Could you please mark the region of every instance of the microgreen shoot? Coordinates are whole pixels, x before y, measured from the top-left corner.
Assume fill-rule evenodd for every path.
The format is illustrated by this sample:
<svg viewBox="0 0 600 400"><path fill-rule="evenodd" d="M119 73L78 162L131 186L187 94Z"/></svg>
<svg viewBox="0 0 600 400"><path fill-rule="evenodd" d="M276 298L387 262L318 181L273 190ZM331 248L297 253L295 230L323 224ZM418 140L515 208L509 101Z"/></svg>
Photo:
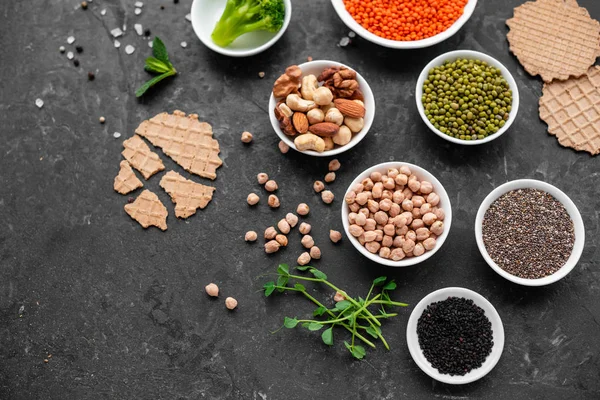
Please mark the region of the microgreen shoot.
<svg viewBox="0 0 600 400"><path fill-rule="evenodd" d="M141 97L148 89L167 77L178 74L176 70L170 62L166 48L160 38L155 37L153 41L152 50L154 57L150 57L146 59L144 68L147 72L152 73L159 74L146 82L136 90L136 97Z"/></svg>
<svg viewBox="0 0 600 400"><path fill-rule="evenodd" d="M363 359L367 353L365 347L356 343L358 340L368 347L375 348L375 344L364 335L370 336L375 340L381 340L385 348L389 350L389 346L382 334L381 324L380 320L391 318L399 314L387 312L386 307L396 306L403 307L408 304L392 301L388 293L398 288L396 283L384 276L376 278L372 283L366 298L359 297L353 298L331 283L323 272L311 266L297 266L296 270L310 273L313 277L291 274L288 264L280 264L277 269L277 279L264 284L263 288L266 298L276 292L292 291L300 293L318 306L312 313L314 318L322 317L325 319L303 319L284 317L283 327L290 329L300 326L310 331L322 331L321 338L324 344L332 346L334 342L333 327L341 326L352 334L350 342L344 341L345 346L355 359ZM304 285L295 281L304 281L320 283L324 284L336 292L343 293L346 299L336 302L333 307L328 308L309 293ZM374 315L368 308L375 305L380 307ZM381 288L378 294L373 294L374 288Z"/></svg>

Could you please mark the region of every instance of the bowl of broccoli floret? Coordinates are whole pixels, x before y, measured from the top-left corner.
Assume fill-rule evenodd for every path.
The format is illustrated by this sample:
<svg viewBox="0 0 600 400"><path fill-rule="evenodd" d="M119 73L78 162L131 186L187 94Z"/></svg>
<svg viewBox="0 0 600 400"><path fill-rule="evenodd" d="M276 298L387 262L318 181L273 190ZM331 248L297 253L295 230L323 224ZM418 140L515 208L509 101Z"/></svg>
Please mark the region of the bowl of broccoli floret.
<svg viewBox="0 0 600 400"><path fill-rule="evenodd" d="M194 0L191 9L191 20L194 31L204 45L216 52L233 57L241 57L250 56L262 52L270 47L283 35L291 19L291 0Z"/></svg>

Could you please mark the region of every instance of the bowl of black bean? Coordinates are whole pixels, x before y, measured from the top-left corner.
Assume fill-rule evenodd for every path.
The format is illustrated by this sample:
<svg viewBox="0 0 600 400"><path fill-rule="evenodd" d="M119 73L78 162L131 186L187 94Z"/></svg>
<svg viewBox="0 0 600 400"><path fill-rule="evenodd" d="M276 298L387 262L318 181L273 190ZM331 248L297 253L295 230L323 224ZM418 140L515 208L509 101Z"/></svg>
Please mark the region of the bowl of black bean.
<svg viewBox="0 0 600 400"><path fill-rule="evenodd" d="M566 194L554 186L545 182L531 179L522 179L505 183L494 190L484 199L477 213L475 224L475 234L478 247L483 257L490 267L501 276L517 284L528 286L542 286L557 282L571 272L577 263L583 251L585 240L585 231L583 221L577 207Z"/></svg>
<svg viewBox="0 0 600 400"><path fill-rule="evenodd" d="M478 380L490 372L500 359L504 345L504 331L501 319L493 305L481 295L468 289L456 287L448 287L430 293L417 304L410 315L407 327L407 343L412 358L422 371L438 381L449 384L465 384Z"/></svg>

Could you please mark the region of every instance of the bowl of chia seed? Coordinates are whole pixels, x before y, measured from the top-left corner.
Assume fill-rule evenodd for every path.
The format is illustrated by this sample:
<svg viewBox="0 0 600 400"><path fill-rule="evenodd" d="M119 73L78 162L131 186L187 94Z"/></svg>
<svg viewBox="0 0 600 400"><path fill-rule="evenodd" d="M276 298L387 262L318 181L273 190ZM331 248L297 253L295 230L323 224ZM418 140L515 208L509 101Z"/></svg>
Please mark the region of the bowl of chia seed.
<svg viewBox="0 0 600 400"><path fill-rule="evenodd" d="M406 338L410 354L421 370L434 379L447 384L466 384L480 379L492 370L500 359L504 345L504 331L501 319L493 305L481 295L468 289L456 287L449 287L432 292L420 301L413 310L408 321Z"/></svg>
<svg viewBox="0 0 600 400"><path fill-rule="evenodd" d="M554 186L538 180L522 179L506 183L493 190L483 201L476 216L475 231L478 247L483 257L493 270L503 277L517 284L528 286L541 286L553 283L565 277L576 265L583 251L585 239L585 233L583 221L577 207L567 195Z"/></svg>
<svg viewBox="0 0 600 400"><path fill-rule="evenodd" d="M418 78L415 94L416 104L421 117L430 130L442 138L454 143L465 145L476 145L489 142L499 137L507 131L516 118L519 105L519 96L517 84L507 68L496 59L483 53L467 50L457 50L440 55L427 64Z"/></svg>

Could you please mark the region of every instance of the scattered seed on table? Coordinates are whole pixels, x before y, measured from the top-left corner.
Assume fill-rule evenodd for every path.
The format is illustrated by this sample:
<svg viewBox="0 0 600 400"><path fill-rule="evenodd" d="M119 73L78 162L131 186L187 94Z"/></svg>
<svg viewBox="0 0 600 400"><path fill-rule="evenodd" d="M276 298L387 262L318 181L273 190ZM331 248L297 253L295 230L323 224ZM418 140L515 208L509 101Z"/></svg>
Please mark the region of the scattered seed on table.
<svg viewBox="0 0 600 400"><path fill-rule="evenodd" d="M142 24L137 23L133 25L136 32L139 36L142 36L143 34L143 29Z"/></svg>
<svg viewBox="0 0 600 400"><path fill-rule="evenodd" d="M67 57L70 61L71 60L74 58L74 53L70 51L68 52L67 53Z"/></svg>
<svg viewBox="0 0 600 400"><path fill-rule="evenodd" d="M347 37L343 37L339 42L339 46L341 47L345 47L349 45L350 43L350 39Z"/></svg>
<svg viewBox="0 0 600 400"><path fill-rule="evenodd" d="M150 29L146 28L144 31L144 35L145 37L149 37L151 34L151 33Z"/></svg>
<svg viewBox="0 0 600 400"><path fill-rule="evenodd" d="M67 43L69 44L73 44L75 41L75 37L73 36L69 36L67 39Z"/></svg>
<svg viewBox="0 0 600 400"><path fill-rule="evenodd" d="M142 13L142 9L140 8L135 8L134 13L136 15L140 15Z"/></svg>
<svg viewBox="0 0 600 400"><path fill-rule="evenodd" d="M75 47L77 53L82 53L83 51L83 47L78 45L78 46Z"/></svg>
<svg viewBox="0 0 600 400"><path fill-rule="evenodd" d="M351 38L351 39L356 37L356 33L352 31L351 30L348 34L348 37Z"/></svg>
<svg viewBox="0 0 600 400"><path fill-rule="evenodd" d="M44 101L40 98L37 98L35 101L35 105L39 108L41 109L44 105Z"/></svg>
<svg viewBox="0 0 600 400"><path fill-rule="evenodd" d="M78 59L74 59L73 62L73 63L75 67L79 67L80 63Z"/></svg>
<svg viewBox="0 0 600 400"><path fill-rule="evenodd" d="M140 1L136 1L134 5L134 6L138 8L142 8L144 4L144 3Z"/></svg>
<svg viewBox="0 0 600 400"><path fill-rule="evenodd" d="M307 59L307 61L310 61L308 62L313 61L313 57L312 56L308 56Z"/></svg>
<svg viewBox="0 0 600 400"><path fill-rule="evenodd" d="M116 48L120 48L121 44L118 40L115 40L114 43L114 47Z"/></svg>
<svg viewBox="0 0 600 400"><path fill-rule="evenodd" d="M152 40L148 42L148 45L151 49L153 46L153 41Z"/></svg>
<svg viewBox="0 0 600 400"><path fill-rule="evenodd" d="M188 45L186 41L182 41L180 44L182 48L186 48Z"/></svg>
<svg viewBox="0 0 600 400"><path fill-rule="evenodd" d="M494 201L484 215L482 226L482 232L485 248L492 259L500 268L513 275L527 279L537 279L553 274L564 265L572 253L575 237L573 223L563 204L548 193L538 189L518 189L505 194Z"/></svg>
<svg viewBox="0 0 600 400"><path fill-rule="evenodd" d="M64 46L60 46L59 49L60 53L65 53L66 50Z"/></svg>
<svg viewBox="0 0 600 400"><path fill-rule="evenodd" d="M129 55L130 55L135 52L135 47L131 45L127 45L125 48L125 52Z"/></svg>
<svg viewBox="0 0 600 400"><path fill-rule="evenodd" d="M259 78L261 78L261 79L265 77L265 72L261 71L258 73Z"/></svg>
<svg viewBox="0 0 600 400"><path fill-rule="evenodd" d="M110 32L112 36L116 38L121 36L123 35L123 31L119 28L118 27L113 29Z"/></svg>
<svg viewBox="0 0 600 400"><path fill-rule="evenodd" d="M92 72L88 72L88 80L93 81L95 78L95 74Z"/></svg>
<svg viewBox="0 0 600 400"><path fill-rule="evenodd" d="M113 135L114 138L119 138L121 137L121 133L117 132L114 132Z"/></svg>
<svg viewBox="0 0 600 400"><path fill-rule="evenodd" d="M100 124L104 124L106 120L104 116L101 116L99 119Z"/></svg>

